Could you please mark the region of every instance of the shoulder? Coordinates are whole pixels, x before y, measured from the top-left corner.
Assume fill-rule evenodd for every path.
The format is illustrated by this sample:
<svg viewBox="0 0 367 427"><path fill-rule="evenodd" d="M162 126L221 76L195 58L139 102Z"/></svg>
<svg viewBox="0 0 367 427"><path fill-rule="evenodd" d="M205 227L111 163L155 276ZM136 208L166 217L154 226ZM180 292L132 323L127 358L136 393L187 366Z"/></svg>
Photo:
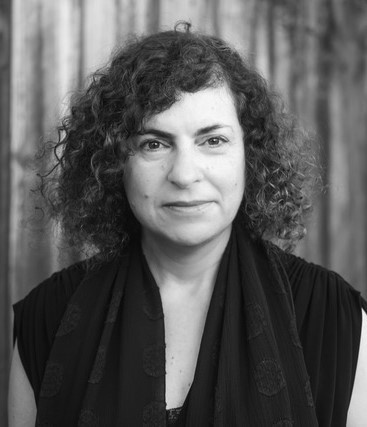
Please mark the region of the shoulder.
<svg viewBox="0 0 367 427"><path fill-rule="evenodd" d="M279 259L280 259L289 279L291 285L294 292L298 290L297 288L305 281L311 285L324 286L332 285L333 286L344 286L350 289L352 289L348 283L337 273L320 265L310 262L296 255L279 250L278 251Z"/></svg>
<svg viewBox="0 0 367 427"><path fill-rule="evenodd" d="M361 317L361 308L364 303L359 291L354 288L340 275L336 272L305 260L295 255L279 251L279 259L289 281L293 296L294 303L299 323L301 324L307 315L309 315L314 311L316 316L319 310L326 311L348 315Z"/></svg>
<svg viewBox="0 0 367 427"><path fill-rule="evenodd" d="M49 277L36 286L21 300L14 304L15 321L18 316L26 317L35 315L37 311L50 319L60 316L61 315L68 301L75 291L87 272L86 261L81 261L59 271L54 273Z"/></svg>
<svg viewBox="0 0 367 427"><path fill-rule="evenodd" d="M39 390L45 365L58 327L69 300L87 273L86 262L79 262L69 267L56 272L49 277L34 288L21 300L14 304L14 342L16 342L22 364L36 396Z"/></svg>
<svg viewBox="0 0 367 427"><path fill-rule="evenodd" d="M362 297L359 291L355 289L341 276L337 273L321 266L307 261L295 255L276 249L276 256L280 266L290 285L298 329L301 337L311 342L317 335L321 341L325 333L330 333L330 337L339 336L339 344L343 339L350 340L354 343L359 343L362 317L362 307L366 308L366 302Z"/></svg>
<svg viewBox="0 0 367 427"><path fill-rule="evenodd" d="M22 299L13 305L14 313L14 339L19 338L27 332L32 335L32 330L37 330L41 325L44 332L44 338L49 345L52 342L62 317L66 309L68 303L80 285L85 280L92 281L97 280L108 272L112 262L95 263L92 259L87 259L73 264L56 272L36 286Z"/></svg>
<svg viewBox="0 0 367 427"><path fill-rule="evenodd" d="M362 329L362 317L366 317L363 310L367 305L358 291L353 288L346 280L337 273L321 266L307 261L294 255L282 252L277 251L279 263L288 278L292 293L298 331L303 348L304 357L311 384L313 394L320 424L337 423L341 420L345 425L350 400L353 392L355 407L361 404L358 396L366 392L358 386L363 381L367 366L362 348L365 349L367 339L365 325Z"/></svg>
<svg viewBox="0 0 367 427"><path fill-rule="evenodd" d="M307 328L309 333L313 330L308 325L313 324L316 330L315 333L320 333L321 327L328 328L338 334L340 339L348 335L359 342L362 322L362 308L366 308L366 302L362 297L359 291L354 288L340 275L334 271L328 269L316 264L312 263L292 254L281 252L279 258L287 276L291 287L298 326L300 331Z"/></svg>

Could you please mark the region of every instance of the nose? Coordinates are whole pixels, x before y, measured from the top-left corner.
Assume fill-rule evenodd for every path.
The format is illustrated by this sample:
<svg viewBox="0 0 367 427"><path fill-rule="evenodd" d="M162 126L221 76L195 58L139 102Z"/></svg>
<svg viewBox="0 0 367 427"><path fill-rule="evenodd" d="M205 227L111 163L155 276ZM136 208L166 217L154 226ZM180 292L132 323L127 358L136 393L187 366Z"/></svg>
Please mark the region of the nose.
<svg viewBox="0 0 367 427"><path fill-rule="evenodd" d="M170 167L167 178L172 183L180 188L188 188L194 183L202 179L202 171L201 167L199 163L198 153L195 151L195 147L184 145L186 146L177 147L172 157Z"/></svg>

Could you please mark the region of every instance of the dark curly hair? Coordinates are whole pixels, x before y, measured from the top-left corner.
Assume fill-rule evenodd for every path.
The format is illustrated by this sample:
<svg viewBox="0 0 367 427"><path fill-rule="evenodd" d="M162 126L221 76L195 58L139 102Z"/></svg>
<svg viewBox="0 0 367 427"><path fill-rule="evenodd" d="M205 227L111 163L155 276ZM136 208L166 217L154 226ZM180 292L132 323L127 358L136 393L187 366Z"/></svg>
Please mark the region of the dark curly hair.
<svg viewBox="0 0 367 427"><path fill-rule="evenodd" d="M205 88L227 84L233 95L240 123L243 129L246 160L246 185L244 197L236 219L243 221L253 237L281 241L286 249L292 249L297 241L305 235L304 217L311 207L308 195L308 168L313 166L308 157L307 139L292 118L284 112L278 97L271 92L263 78L245 62L238 52L216 37L191 32L188 23L168 31L129 40L125 46L117 50L108 65L94 73L88 88L72 97L69 113L58 128L58 140L53 143L54 162L48 172L41 173L40 191L46 201L49 215L60 223L70 244L79 247L92 246L103 261L119 254L127 239L139 226L130 209L123 186L124 165L133 148L129 143L129 137L141 131L143 119L167 109L175 103L182 92L195 92Z"/></svg>

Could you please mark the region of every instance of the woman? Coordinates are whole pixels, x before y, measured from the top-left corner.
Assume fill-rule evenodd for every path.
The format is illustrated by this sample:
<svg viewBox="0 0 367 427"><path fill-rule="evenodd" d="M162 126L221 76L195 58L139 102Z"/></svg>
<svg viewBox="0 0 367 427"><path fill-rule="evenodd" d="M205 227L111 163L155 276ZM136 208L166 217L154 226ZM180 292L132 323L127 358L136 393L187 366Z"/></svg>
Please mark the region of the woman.
<svg viewBox="0 0 367 427"><path fill-rule="evenodd" d="M94 247L96 256L52 275L15 306L15 348L11 374L10 415L12 425L38 426L180 426L284 426L347 425L362 425L367 419L361 407L366 386L366 323L361 296L334 273L291 255L290 250L305 233L303 218L310 209L307 193L307 167L311 166L305 159L305 138L283 112L260 76L220 39L190 32L187 25L184 31L168 31L135 40L116 53L109 66L95 74L87 90L72 101L70 113L61 126L55 168L42 179L41 191L48 201L50 215L59 220L73 245ZM276 239L287 252L269 242Z"/></svg>

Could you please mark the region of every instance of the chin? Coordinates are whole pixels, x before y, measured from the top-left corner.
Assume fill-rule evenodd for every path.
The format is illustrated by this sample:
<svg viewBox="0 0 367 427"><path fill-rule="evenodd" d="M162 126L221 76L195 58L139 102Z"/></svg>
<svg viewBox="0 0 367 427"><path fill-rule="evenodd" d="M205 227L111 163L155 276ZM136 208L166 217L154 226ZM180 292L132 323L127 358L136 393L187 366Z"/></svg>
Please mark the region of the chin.
<svg viewBox="0 0 367 427"><path fill-rule="evenodd" d="M222 229L217 229L203 225L199 226L183 226L178 229L166 230L162 237L169 242L174 245L183 247L192 248L204 245L216 239L220 239L221 237L226 235L226 232L230 233L230 226L225 227Z"/></svg>

